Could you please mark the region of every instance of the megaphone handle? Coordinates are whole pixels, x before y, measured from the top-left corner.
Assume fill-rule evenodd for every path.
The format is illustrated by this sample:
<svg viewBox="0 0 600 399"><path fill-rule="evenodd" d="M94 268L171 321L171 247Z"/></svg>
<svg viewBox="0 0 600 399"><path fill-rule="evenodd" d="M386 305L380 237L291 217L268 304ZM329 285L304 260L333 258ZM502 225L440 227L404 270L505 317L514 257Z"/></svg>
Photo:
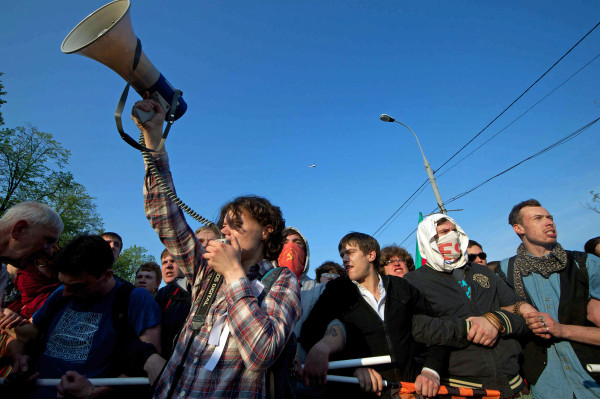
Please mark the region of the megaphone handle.
<svg viewBox="0 0 600 399"><path fill-rule="evenodd" d="M142 110L138 108L133 108L132 112L133 116L137 119L140 124L142 124L146 122L151 119L155 115L155 111L153 110L147 112Z"/></svg>

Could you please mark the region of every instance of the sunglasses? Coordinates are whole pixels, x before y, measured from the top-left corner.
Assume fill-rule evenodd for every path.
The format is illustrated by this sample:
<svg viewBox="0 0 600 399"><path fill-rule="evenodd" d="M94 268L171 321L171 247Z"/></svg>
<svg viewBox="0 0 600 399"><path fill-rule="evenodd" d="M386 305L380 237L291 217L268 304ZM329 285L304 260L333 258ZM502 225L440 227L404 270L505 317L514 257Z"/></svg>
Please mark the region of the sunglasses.
<svg viewBox="0 0 600 399"><path fill-rule="evenodd" d="M483 260L486 260L487 256L485 252L480 252L482 253L474 254L469 254L468 257L469 262L474 262L477 258L478 257Z"/></svg>

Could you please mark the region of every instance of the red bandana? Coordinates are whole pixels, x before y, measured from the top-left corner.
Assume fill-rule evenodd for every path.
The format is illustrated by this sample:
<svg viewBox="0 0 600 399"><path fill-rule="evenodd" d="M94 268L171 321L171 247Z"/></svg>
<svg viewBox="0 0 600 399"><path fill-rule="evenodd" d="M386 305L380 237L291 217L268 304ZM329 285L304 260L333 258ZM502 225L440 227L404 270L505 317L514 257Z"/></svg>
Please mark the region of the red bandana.
<svg viewBox="0 0 600 399"><path fill-rule="evenodd" d="M297 244L293 242L287 242L284 246L282 251L278 259L278 263L280 267L288 267L295 275L299 280L304 270L305 261L306 257L304 249Z"/></svg>

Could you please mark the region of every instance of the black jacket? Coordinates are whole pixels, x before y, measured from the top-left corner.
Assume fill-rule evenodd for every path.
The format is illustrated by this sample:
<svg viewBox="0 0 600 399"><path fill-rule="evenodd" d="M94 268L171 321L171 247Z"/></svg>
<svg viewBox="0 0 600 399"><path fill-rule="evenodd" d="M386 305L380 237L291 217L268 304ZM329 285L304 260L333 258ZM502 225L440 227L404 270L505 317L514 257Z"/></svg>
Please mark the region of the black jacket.
<svg viewBox="0 0 600 399"><path fill-rule="evenodd" d="M191 306L191 294L184 290L174 281L159 290L155 298L161 310L162 316L162 325L161 340L162 356L169 359L174 349L175 342L179 334L183 327L189 313Z"/></svg>
<svg viewBox="0 0 600 399"><path fill-rule="evenodd" d="M520 300L516 293L501 280L499 276L484 266L469 262L464 268L464 279L471 288L471 298L469 299L452 274L437 271L428 266L422 267L404 276L406 280L417 288L423 293L435 311L443 317L448 316L464 319L473 316L480 316L491 311L500 311L506 317L501 317L503 324L507 324L507 334L497 341L494 347L490 348L468 343L463 349L454 349L450 354L447 377L477 384L483 384L483 388L500 390L503 397L519 392L523 385L522 379L516 378L519 374L519 362L521 355L521 349L518 341L511 336L527 334L529 330L523 318L512 313L502 311L501 306L511 305Z"/></svg>
<svg viewBox="0 0 600 399"><path fill-rule="evenodd" d="M346 330L346 343L343 351L333 356L330 360L347 359L387 355L392 357L392 365L373 366L385 379L392 381L413 381L420 372L422 365L418 365L415 360L419 350L411 334L412 320L413 314L420 313L434 315L432 308L417 290L401 278L391 276L381 276L386 290L385 309L385 320L384 322L368 303L363 299L357 286L347 276L330 281L302 327L301 337L303 345L310 350L324 335L327 325L335 318L343 322ZM430 348L425 365L439 372L443 369L447 358L448 348L436 346ZM358 394L357 387L353 387L352 398ZM346 372L352 376L353 369ZM343 374L339 369L334 374ZM340 386L342 390L348 388Z"/></svg>

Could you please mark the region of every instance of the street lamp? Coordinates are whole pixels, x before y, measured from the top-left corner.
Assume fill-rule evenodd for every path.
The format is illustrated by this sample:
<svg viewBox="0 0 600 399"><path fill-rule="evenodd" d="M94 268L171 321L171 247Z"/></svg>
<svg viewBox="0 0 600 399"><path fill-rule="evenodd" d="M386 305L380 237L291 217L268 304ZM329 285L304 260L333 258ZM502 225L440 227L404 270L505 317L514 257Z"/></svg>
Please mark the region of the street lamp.
<svg viewBox="0 0 600 399"><path fill-rule="evenodd" d="M437 202L438 206L442 214L448 214L444 206L434 175L429 163L426 158L421 146L419 140L417 136L412 129L403 123L396 120L387 114L383 114L380 116L380 120L386 122L395 122L400 124L410 130L416 139L424 161L424 165Z"/></svg>

